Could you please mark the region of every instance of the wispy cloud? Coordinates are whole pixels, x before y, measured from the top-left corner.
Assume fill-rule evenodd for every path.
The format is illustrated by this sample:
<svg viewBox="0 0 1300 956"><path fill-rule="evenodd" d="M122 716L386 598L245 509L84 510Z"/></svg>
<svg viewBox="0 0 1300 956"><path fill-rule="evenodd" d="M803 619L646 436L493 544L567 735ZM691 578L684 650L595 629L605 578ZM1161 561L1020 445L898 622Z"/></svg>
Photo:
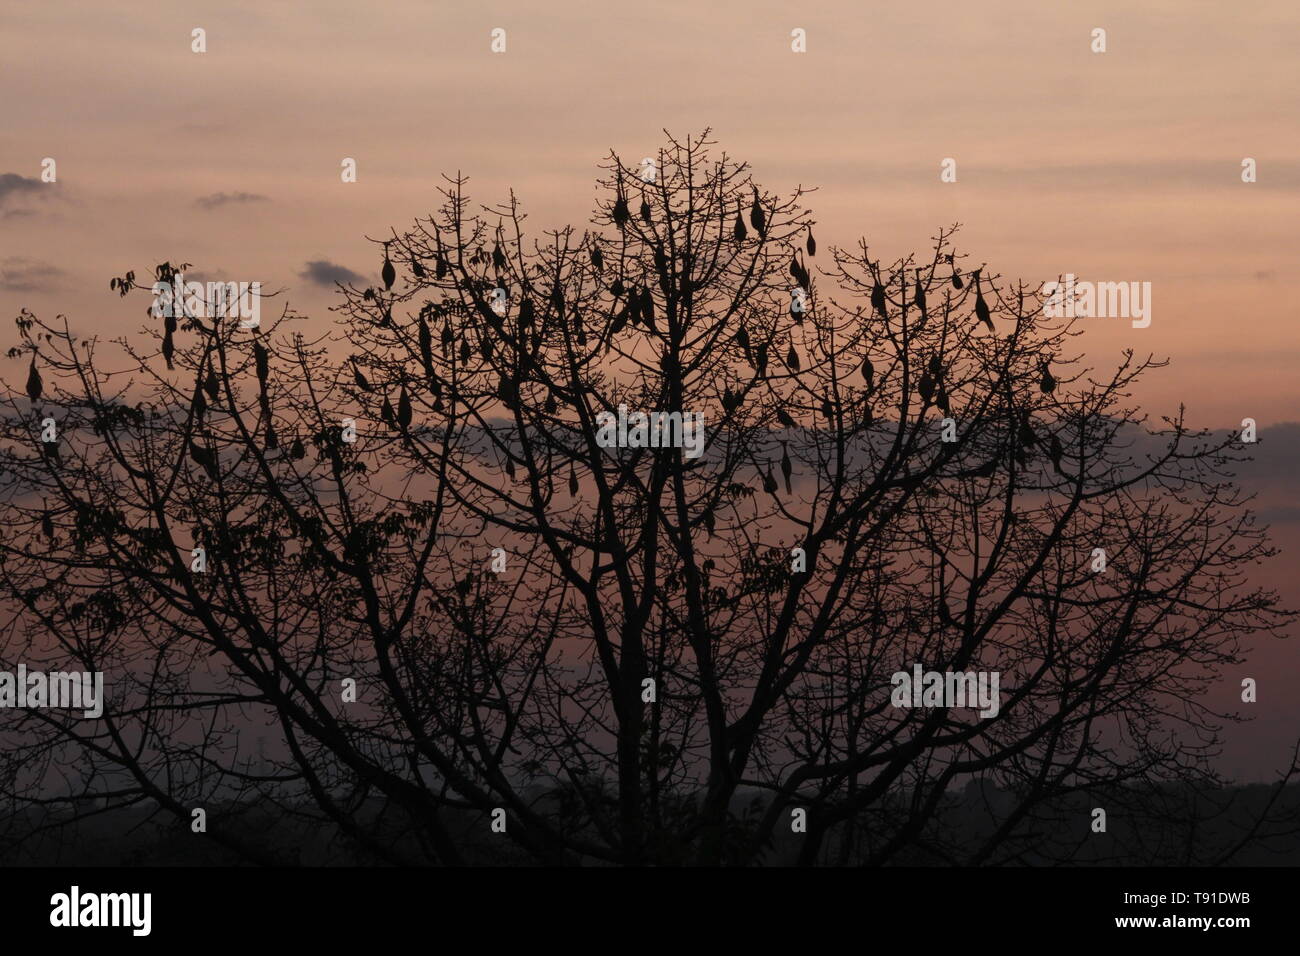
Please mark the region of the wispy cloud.
<svg viewBox="0 0 1300 956"><path fill-rule="evenodd" d="M21 195L39 190L42 184L39 179L26 177L13 173L0 174L0 204L4 203L13 196Z"/></svg>
<svg viewBox="0 0 1300 956"><path fill-rule="evenodd" d="M303 271L299 273L299 277L314 285L331 288L337 283L350 284L359 284L365 281L361 275L343 266L324 260L308 261Z"/></svg>
<svg viewBox="0 0 1300 956"><path fill-rule="evenodd" d="M198 198L194 203L199 207L209 210L230 204L240 204L269 201L268 197L259 194L255 194L242 192L227 193L221 192Z"/></svg>
<svg viewBox="0 0 1300 956"><path fill-rule="evenodd" d="M1300 507L1289 505L1280 505L1261 508L1257 511L1256 515L1260 522L1269 525L1300 522Z"/></svg>
<svg viewBox="0 0 1300 956"><path fill-rule="evenodd" d="M59 285L66 272L54 265L22 257L8 257L0 261L0 289L12 292L48 291Z"/></svg>
<svg viewBox="0 0 1300 956"><path fill-rule="evenodd" d="M46 185L37 178L30 178L14 173L2 173L0 177L0 217L7 218L33 215L33 210L15 205L24 197L43 198L42 187Z"/></svg>

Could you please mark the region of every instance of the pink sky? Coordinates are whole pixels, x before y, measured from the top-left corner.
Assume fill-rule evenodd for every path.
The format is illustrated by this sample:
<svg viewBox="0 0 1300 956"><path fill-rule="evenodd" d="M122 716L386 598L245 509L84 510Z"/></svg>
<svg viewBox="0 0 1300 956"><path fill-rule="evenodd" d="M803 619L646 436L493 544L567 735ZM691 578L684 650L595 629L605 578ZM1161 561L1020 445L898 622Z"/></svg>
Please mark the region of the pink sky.
<svg viewBox="0 0 1300 956"><path fill-rule="evenodd" d="M611 146L630 158L653 152L664 126L681 135L712 125L721 144L773 189L811 184L823 243L850 243L863 232L886 258L922 247L938 227L959 219L967 250L1003 274L1039 281L1067 271L1095 279L1152 281L1155 317L1149 330L1100 319L1083 343L1097 362L1128 345L1176 360L1140 397L1162 413L1186 400L1195 422L1212 426L1294 420L1297 307L1283 291L1297 273L1292 237L1300 203L1300 85L1287 79L1300 29L1300 10L1282 1L1234 5L1184 2L1063 4L849 3L569 3L157 4L126 14L86 2L16 8L0 16L5 88L0 171L35 178L46 155L58 161L58 185L3 197L0 307L66 313L85 331L118 332L135 326L140 309L109 294L108 276L181 257L210 274L286 287L294 305L326 322L330 295L298 278L306 261L325 259L361 272L378 266L366 241L429 211L441 172L465 171L484 203L517 189L539 227L584 220L592 204L595 164ZM220 193L267 197L204 209L195 200ZM359 183L341 184L338 165L345 155L359 160ZM1240 162L1249 155L1259 162L1259 183L1240 182ZM938 181L943 157L957 159L958 183ZM490 53L490 30L507 29L507 53ZM206 29L208 53L190 52L190 30ZM791 53L790 30L806 29L808 53ZM1090 32L1107 29L1108 53L1090 52Z"/></svg>

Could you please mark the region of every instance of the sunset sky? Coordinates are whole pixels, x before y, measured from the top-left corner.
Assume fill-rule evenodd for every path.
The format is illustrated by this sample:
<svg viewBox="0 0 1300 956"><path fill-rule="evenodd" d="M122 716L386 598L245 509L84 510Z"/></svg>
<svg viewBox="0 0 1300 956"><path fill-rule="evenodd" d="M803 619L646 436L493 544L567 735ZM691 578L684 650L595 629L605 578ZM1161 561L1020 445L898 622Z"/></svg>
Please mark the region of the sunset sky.
<svg viewBox="0 0 1300 956"><path fill-rule="evenodd" d="M1300 31L1300 7L1276 0L1241 5L1188 0L1129 3L782 2L412 2L387 4L236 2L139 4L130 14L86 1L8 6L0 19L0 319L26 306L45 318L64 312L77 334L111 337L142 326L147 300L110 293L107 280L132 268L142 277L159 261L191 261L205 276L286 289L288 301L326 328L334 296L324 278L340 269L377 277L376 239L434 209L442 173L465 172L474 198L491 205L516 191L536 231L588 219L598 164L612 147L630 161L655 153L665 128L682 137L704 129L771 190L817 186L809 201L822 245L852 244L863 234L883 260L925 249L938 228L961 221L960 248L1004 275L1037 283L1070 272L1092 280L1152 283L1152 326L1134 330L1126 319L1095 319L1079 343L1094 368L1110 366L1125 347L1173 360L1134 396L1157 419L1186 403L1193 426L1235 428L1248 415L1266 429L1297 420L1298 304L1287 290L1300 278L1295 233L1300 204L1300 87L1293 68ZM1271 647L1261 660L1289 681L1288 710L1269 710L1271 766L1286 735L1300 732L1300 672L1293 643ZM1267 476L1280 544L1298 543L1293 470ZM1300 605L1293 550L1265 577ZM1225 766L1250 774L1257 764L1231 748ZM344 156L358 160L358 183L339 181ZM40 183L42 158L56 159L58 183ZM958 182L940 182L940 162L956 159ZM1243 158L1257 160L1258 183L1241 182ZM207 53L191 53L191 30L206 29ZM491 53L491 30L506 29L507 52ZM1107 53L1091 53L1092 30L1106 29ZM807 31L807 53L791 52L793 29ZM1273 449L1271 462L1289 469L1295 451ZM2 359L0 373L14 381L21 364Z"/></svg>

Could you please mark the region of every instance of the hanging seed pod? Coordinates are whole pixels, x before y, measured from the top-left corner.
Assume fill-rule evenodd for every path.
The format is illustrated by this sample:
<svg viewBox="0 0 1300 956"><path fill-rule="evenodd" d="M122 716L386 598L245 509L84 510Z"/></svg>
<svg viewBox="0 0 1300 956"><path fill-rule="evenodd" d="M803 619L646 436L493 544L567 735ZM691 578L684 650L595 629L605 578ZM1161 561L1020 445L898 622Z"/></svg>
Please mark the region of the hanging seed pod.
<svg viewBox="0 0 1300 956"><path fill-rule="evenodd" d="M381 272L381 277L384 282L386 290L390 290L395 282L396 274L395 269L388 254L388 249L389 243L384 242L384 260Z"/></svg>
<svg viewBox="0 0 1300 956"><path fill-rule="evenodd" d="M983 296L980 286L980 271L976 270L972 275L975 284L976 294L975 311L977 319L985 325L991 332L995 331L995 327L991 320L991 315L990 310Z"/></svg>
<svg viewBox="0 0 1300 956"><path fill-rule="evenodd" d="M624 329L627 324L629 316L629 310L625 307L616 313L610 325L609 333L611 337L617 335Z"/></svg>
<svg viewBox="0 0 1300 956"><path fill-rule="evenodd" d="M29 375L27 380L26 389L29 398L32 403L39 401L42 393L43 383L35 362L35 355L33 354L29 369Z"/></svg>
<svg viewBox="0 0 1300 956"><path fill-rule="evenodd" d="M420 353L426 376L432 379L434 374L431 331L426 320L421 316L418 321L418 341Z"/></svg>
<svg viewBox="0 0 1300 956"><path fill-rule="evenodd" d="M765 237L766 231L766 221L764 212L760 203L759 196L756 188L754 188L753 197L750 214L750 220L755 229L761 237Z"/></svg>
<svg viewBox="0 0 1300 956"><path fill-rule="evenodd" d="M261 386L265 389L269 374L269 358L267 350L259 343L254 342L254 353L257 377Z"/></svg>
<svg viewBox="0 0 1300 956"><path fill-rule="evenodd" d="M161 348L161 353L169 370L174 369L173 357L174 355L174 344L173 335L175 323L175 319L169 316L167 321L171 327L165 329L164 335Z"/></svg>
<svg viewBox="0 0 1300 956"><path fill-rule="evenodd" d="M1041 366L1040 391L1045 394L1051 394L1055 391L1057 383L1055 378L1050 371L1050 365L1049 361L1042 361Z"/></svg>
<svg viewBox="0 0 1300 956"><path fill-rule="evenodd" d="M357 365L354 359L352 365L354 376L354 381L357 387L363 391L369 393L373 391L372 387L368 380Z"/></svg>
<svg viewBox="0 0 1300 956"><path fill-rule="evenodd" d="M204 469L212 481L216 482L219 476L214 454L191 441L190 446L191 458Z"/></svg>
<svg viewBox="0 0 1300 956"><path fill-rule="evenodd" d="M402 429L407 429L411 423L412 419L412 406L405 384L400 389L399 402L397 412L397 420Z"/></svg>
<svg viewBox="0 0 1300 956"><path fill-rule="evenodd" d="M653 295L648 288L643 288L640 301L641 305L641 315L642 319L651 330L654 331L655 304Z"/></svg>
<svg viewBox="0 0 1300 956"><path fill-rule="evenodd" d="M871 303L876 312L883 318L887 318L887 303L885 291L885 287L877 281L873 286L871 294Z"/></svg>

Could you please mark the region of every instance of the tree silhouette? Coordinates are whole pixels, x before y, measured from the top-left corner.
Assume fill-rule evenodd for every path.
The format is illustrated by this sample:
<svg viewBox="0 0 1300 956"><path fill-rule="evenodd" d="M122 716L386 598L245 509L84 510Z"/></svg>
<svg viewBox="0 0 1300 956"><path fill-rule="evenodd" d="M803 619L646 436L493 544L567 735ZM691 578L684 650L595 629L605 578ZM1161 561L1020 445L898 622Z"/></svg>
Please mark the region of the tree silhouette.
<svg viewBox="0 0 1300 956"><path fill-rule="evenodd" d="M97 722L54 710L6 710L2 787L14 813L42 811L40 829L129 804L156 807L188 824L194 807L211 808L207 835L252 861L276 855L223 821L220 809L257 804L338 832L356 860L447 863L514 858L551 862L690 863L1070 860L1087 857L1091 808L1107 807L1114 831L1184 821L1161 796L1165 784L1211 786L1217 716L1199 698L1237 659L1243 634L1275 631L1291 617L1243 574L1272 551L1226 472L1242 447L1166 419L1157 428L1127 402L1130 385L1159 362L1130 354L1103 375L1069 352L1078 320L1045 318L1039 294L967 259L944 229L926 254L883 263L866 244L818 253L804 191L774 195L704 137L667 141L653 164L605 163L591 227L530 235L518 201L475 210L462 179L448 180L438 212L381 241L381 283L340 289L335 332L287 310L261 328L190 313L104 347L24 311L16 355L32 354L25 393L5 387L3 594L20 611L5 636L3 663L104 671L109 703ZM999 673L999 709L894 706L892 674L926 670ZM601 427L618 410L702 413L708 442L698 458L677 447L608 447ZM1004 803L977 839L952 814L974 781ZM146 287L131 272L112 283L124 295ZM249 752L254 733L272 740L256 762ZM167 283L184 267L163 263L154 276ZM57 442L41 441L44 419L57 423Z"/></svg>

